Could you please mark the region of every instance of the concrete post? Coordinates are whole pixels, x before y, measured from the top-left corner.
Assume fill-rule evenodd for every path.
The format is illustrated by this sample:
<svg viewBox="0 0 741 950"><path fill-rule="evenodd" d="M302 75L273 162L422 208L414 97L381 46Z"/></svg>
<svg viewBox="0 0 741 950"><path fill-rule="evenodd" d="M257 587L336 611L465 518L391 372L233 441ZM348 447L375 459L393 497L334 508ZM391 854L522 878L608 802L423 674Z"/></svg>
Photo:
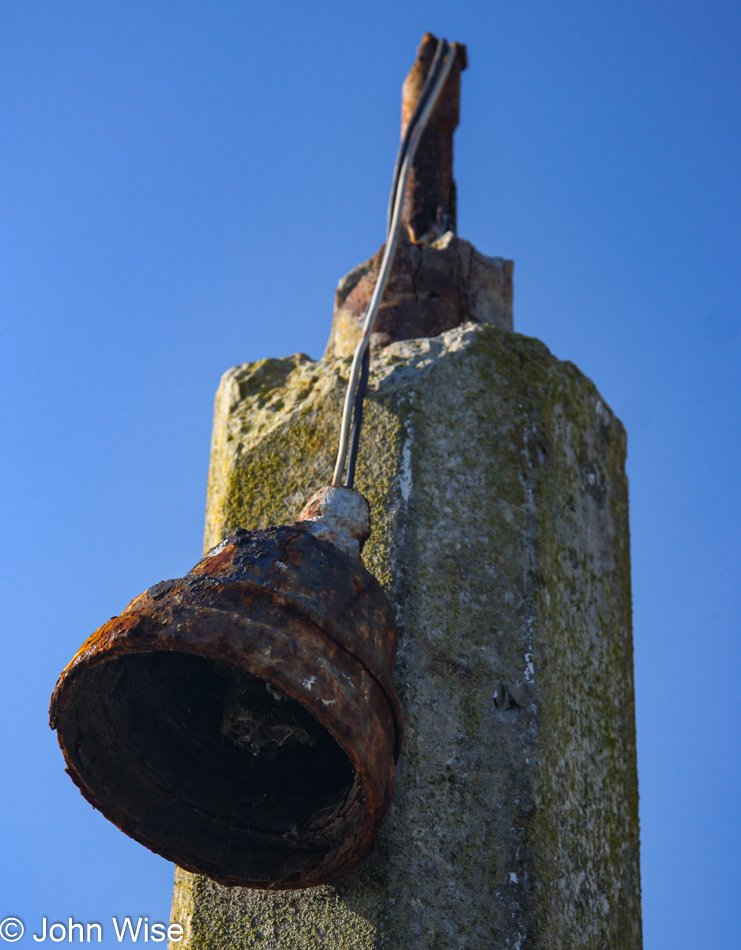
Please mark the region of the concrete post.
<svg viewBox="0 0 741 950"><path fill-rule="evenodd" d="M396 683L407 729L394 802L373 855L334 885L281 893L225 888L196 875L177 870L172 917L187 929L182 947L278 950L403 950L525 948L640 948L641 940L637 780L635 750L628 510L624 430L590 381L571 364L556 360L542 343L511 332L511 264L481 256L479 278L469 270L458 323L436 336L381 341L373 353L356 485L371 501L374 528L363 557L392 600L400 626ZM311 494L332 476L354 315L337 320L347 296L338 295L333 336L324 359L315 362L302 355L238 366L225 374L216 397L205 542L207 549L238 526L259 527L291 521ZM419 252L450 257L466 243L450 236Z"/></svg>

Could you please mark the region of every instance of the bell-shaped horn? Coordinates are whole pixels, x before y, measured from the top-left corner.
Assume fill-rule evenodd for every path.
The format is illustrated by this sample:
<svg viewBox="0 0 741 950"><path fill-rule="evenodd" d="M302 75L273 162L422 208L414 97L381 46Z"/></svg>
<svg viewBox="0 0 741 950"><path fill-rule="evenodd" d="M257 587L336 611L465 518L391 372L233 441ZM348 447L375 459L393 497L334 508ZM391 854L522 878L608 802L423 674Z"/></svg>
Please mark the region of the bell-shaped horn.
<svg viewBox="0 0 741 950"><path fill-rule="evenodd" d="M377 580L365 568L359 553L371 530L368 503L360 493L347 487L325 487L310 500L295 524L255 531L240 529L211 550L184 578L156 584L93 634L63 672L52 695L50 715L71 777L86 799L126 834L185 869L204 874L225 885L297 889L328 882L348 870L370 851L391 801L403 727L399 703L392 683L397 637L393 611Z"/></svg>

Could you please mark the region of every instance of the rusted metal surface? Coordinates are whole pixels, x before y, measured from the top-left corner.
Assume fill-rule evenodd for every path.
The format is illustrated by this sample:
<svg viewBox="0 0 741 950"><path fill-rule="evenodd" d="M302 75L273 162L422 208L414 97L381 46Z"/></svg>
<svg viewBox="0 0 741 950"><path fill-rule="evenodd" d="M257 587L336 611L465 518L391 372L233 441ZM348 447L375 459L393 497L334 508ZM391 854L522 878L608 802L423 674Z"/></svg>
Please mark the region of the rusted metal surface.
<svg viewBox="0 0 741 950"><path fill-rule="evenodd" d="M413 242L435 240L448 230L456 232L456 188L453 176L453 135L459 121L460 85L460 74L467 66L466 46L462 44L453 44L456 56L452 69L438 102L421 139L405 194L402 219ZM423 37L414 63L402 87L402 137L418 102L435 53L438 38L427 32Z"/></svg>
<svg viewBox="0 0 741 950"><path fill-rule="evenodd" d="M392 610L379 584L358 558L315 534L317 521L257 531L239 530L207 554L186 577L156 584L89 638L61 676L52 697L50 715L71 777L86 799L131 837L187 870L204 873L223 884L284 889L327 883L352 867L370 851L394 793L394 766L402 740L402 716L391 678L396 650L396 627Z"/></svg>
<svg viewBox="0 0 741 950"><path fill-rule="evenodd" d="M496 324L503 329L512 330L513 261L481 255L470 243L456 236L456 189L453 173L453 136L459 120L461 72L467 65L467 52L464 44L453 44L457 56L439 100L420 141L404 197L402 227L388 282L374 325L372 346L379 349L399 340L436 336L468 321ZM328 356L351 356L359 338L361 326L379 275L384 246L375 255L345 276L337 288L332 331L327 348ZM402 88L402 136L418 101L436 49L437 38L428 32L423 37L415 60Z"/></svg>
<svg viewBox="0 0 741 950"><path fill-rule="evenodd" d="M468 321L496 324L503 329L512 329L513 261L481 255L470 243L448 233L431 245L413 244L402 231L383 301L380 305L371 344L379 349L399 340L436 336ZM338 288L335 303L335 315L328 350L329 355L347 355L353 348L376 281L383 251L383 247L367 263L349 274Z"/></svg>

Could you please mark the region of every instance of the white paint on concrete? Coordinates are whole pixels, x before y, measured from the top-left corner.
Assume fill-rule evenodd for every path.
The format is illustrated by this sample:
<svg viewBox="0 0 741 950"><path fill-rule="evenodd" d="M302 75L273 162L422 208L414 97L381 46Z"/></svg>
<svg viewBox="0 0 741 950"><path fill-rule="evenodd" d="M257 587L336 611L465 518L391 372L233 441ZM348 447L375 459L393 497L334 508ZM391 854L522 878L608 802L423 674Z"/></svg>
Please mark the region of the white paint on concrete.
<svg viewBox="0 0 741 950"><path fill-rule="evenodd" d="M412 486L412 446L413 438L410 432L407 430L407 437L402 448L400 469L398 477L401 494L404 502L407 503L411 494Z"/></svg>

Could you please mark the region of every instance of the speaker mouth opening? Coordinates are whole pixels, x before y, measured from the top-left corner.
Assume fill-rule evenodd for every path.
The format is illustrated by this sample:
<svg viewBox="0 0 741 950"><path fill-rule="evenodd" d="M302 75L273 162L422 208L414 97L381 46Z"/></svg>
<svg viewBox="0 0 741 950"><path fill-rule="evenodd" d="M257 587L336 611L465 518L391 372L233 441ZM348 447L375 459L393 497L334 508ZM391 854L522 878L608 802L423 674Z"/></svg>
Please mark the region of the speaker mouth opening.
<svg viewBox="0 0 741 950"><path fill-rule="evenodd" d="M176 864L228 884L248 883L266 887L280 879L286 887L330 862L354 841L363 809L363 792L350 759L329 731L303 706L269 683L247 672L190 653L159 651L122 655L80 671L61 706L58 724L73 777L91 803L125 832Z"/></svg>

